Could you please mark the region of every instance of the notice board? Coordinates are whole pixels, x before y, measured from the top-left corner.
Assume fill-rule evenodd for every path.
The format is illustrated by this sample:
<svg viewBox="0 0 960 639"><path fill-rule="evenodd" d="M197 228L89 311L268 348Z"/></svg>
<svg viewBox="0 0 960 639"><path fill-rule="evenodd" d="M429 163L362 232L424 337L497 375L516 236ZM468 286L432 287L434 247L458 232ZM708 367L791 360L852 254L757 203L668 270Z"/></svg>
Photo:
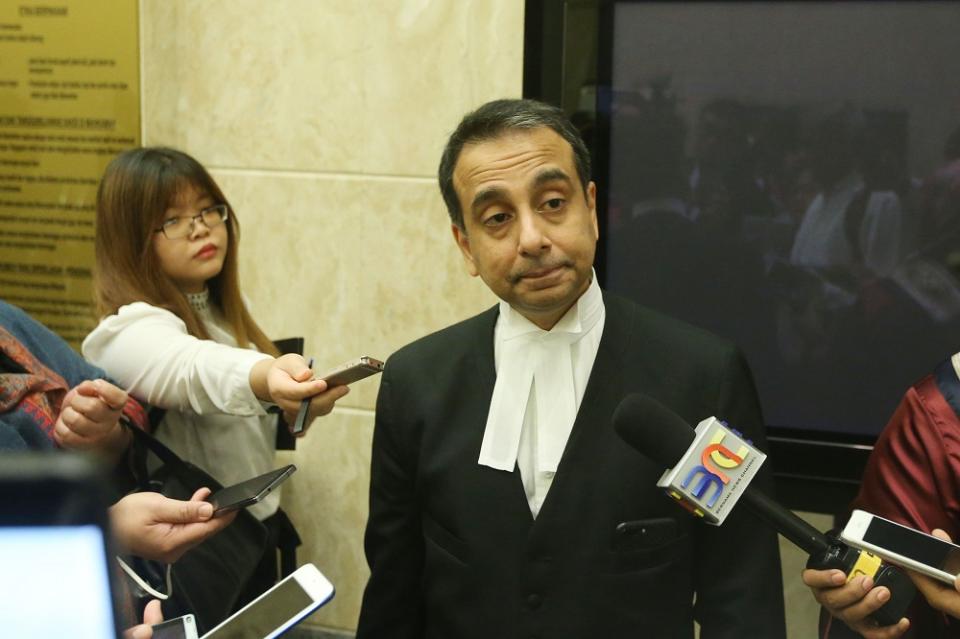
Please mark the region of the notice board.
<svg viewBox="0 0 960 639"><path fill-rule="evenodd" d="M77 348L95 322L92 300L95 204L98 181L107 163L119 152L140 144L140 92L137 0L78 0L44 3L5 1L0 2L0 299L21 307Z"/></svg>

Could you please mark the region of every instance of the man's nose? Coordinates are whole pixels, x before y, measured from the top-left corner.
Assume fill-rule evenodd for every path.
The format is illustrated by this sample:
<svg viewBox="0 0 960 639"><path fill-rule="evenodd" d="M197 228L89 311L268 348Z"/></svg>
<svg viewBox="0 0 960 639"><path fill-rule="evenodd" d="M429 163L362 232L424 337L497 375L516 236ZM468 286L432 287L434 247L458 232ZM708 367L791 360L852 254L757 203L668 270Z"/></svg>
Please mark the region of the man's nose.
<svg viewBox="0 0 960 639"><path fill-rule="evenodd" d="M550 247L550 241L548 236L544 227L545 221L534 211L521 211L519 214L519 222L520 234L518 242L518 249L521 254L530 255L539 255Z"/></svg>

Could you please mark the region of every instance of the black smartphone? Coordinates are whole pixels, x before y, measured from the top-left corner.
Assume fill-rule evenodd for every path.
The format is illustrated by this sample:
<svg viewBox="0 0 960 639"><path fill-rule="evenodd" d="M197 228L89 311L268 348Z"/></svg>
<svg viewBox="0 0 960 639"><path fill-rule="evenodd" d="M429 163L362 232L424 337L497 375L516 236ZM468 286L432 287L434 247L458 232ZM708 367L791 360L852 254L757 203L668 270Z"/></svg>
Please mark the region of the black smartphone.
<svg viewBox="0 0 960 639"><path fill-rule="evenodd" d="M296 467L291 464L237 484L223 488L212 493L206 500L214 505L214 515L242 508L259 502L288 477L296 471Z"/></svg>
<svg viewBox="0 0 960 639"><path fill-rule="evenodd" d="M365 378L382 372L384 368L384 362L368 356L364 356L350 361L328 372L319 378L327 382L328 388L336 386L347 385ZM292 431L296 435L303 431L311 399L307 397L302 400ZM313 368L314 359L310 358L308 368Z"/></svg>
<svg viewBox="0 0 960 639"><path fill-rule="evenodd" d="M328 387L347 385L383 371L384 367L384 362L368 356L363 356L346 363L324 374L320 378L327 382Z"/></svg>

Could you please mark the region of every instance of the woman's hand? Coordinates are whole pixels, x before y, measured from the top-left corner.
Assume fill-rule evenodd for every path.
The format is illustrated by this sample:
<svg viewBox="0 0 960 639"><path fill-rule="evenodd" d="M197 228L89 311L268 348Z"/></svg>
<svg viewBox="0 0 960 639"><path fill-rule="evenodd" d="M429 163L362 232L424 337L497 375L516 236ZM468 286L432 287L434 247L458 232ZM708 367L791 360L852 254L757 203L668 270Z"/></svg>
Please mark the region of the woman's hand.
<svg viewBox="0 0 960 639"><path fill-rule="evenodd" d="M60 412L54 428L54 439L61 448L95 451L103 454L112 460L116 460L126 448L129 442L129 435L119 421L123 408L128 400L128 395L124 390L102 379L84 381L66 394L62 403Z"/></svg>
<svg viewBox="0 0 960 639"><path fill-rule="evenodd" d="M301 355L287 354L275 359L258 362L251 370L251 386L259 398L277 404L283 411L288 424L293 424L302 400L311 397L311 403L306 424L310 423L313 419L331 412L336 402L350 391L348 386L337 386L328 388L325 381L313 378L313 373Z"/></svg>

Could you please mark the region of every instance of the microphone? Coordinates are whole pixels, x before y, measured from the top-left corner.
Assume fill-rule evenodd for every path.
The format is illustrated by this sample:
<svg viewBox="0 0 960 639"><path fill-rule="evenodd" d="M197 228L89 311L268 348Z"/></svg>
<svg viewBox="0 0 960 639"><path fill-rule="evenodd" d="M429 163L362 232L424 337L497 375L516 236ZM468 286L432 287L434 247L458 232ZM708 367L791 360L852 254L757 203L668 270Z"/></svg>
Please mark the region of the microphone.
<svg viewBox="0 0 960 639"><path fill-rule="evenodd" d="M886 586L892 595L887 603L870 616L882 626L897 623L907 610L915 594L915 586L905 573L893 566L884 564L875 555L848 546L823 534L757 489L748 486L766 459L766 455L740 434L712 416L701 421L694 431L683 418L651 397L641 394L630 394L623 399L613 414L614 429L628 445L666 469L657 484L683 507L709 524L719 526L740 501L760 519L810 556L807 567L819 569L837 568L844 571L850 580L861 574L872 577L876 585Z"/></svg>

